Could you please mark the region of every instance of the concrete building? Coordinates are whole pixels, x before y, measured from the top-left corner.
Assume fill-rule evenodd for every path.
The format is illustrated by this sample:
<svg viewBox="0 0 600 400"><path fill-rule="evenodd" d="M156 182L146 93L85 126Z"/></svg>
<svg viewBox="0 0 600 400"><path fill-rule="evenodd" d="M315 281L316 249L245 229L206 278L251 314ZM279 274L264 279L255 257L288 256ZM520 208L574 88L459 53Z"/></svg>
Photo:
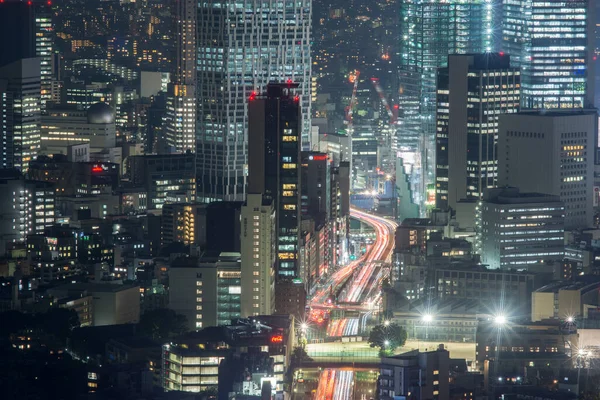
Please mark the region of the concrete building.
<svg viewBox="0 0 600 400"><path fill-rule="evenodd" d="M600 282L578 281L576 282L563 282L553 283L540 288L532 293L532 302L531 317L533 322L550 319L565 320L572 317L574 320L587 319L589 316L589 310L597 310L600 305Z"/></svg>
<svg viewBox="0 0 600 400"><path fill-rule="evenodd" d="M547 195L536 193L522 193L516 188L496 188L487 191L481 204L481 236L482 262L492 268L510 269L523 268L537 264L551 264L561 261L564 256L564 242L565 206L558 195Z"/></svg>
<svg viewBox="0 0 600 400"><path fill-rule="evenodd" d="M79 144L88 143L90 152L98 153L105 149L116 147L116 130L114 110L107 104L102 101L91 106L85 111L74 108L51 108L41 119L41 149L44 154L67 154L70 146Z"/></svg>
<svg viewBox="0 0 600 400"><path fill-rule="evenodd" d="M257 315L271 315L275 309L275 263L276 259L275 242L275 211L271 202L263 200L262 194L248 194L246 203L241 210L241 231L240 235L241 249L241 317L251 317Z"/></svg>
<svg viewBox="0 0 600 400"><path fill-rule="evenodd" d="M421 352L417 350L390 357L384 357L381 361L380 373L378 381L379 399L386 400L401 398L448 400L450 396L449 387L449 353L441 344L437 350Z"/></svg>
<svg viewBox="0 0 600 400"><path fill-rule="evenodd" d="M135 323L139 322L140 314L140 291L138 286L125 285L106 283L73 283L56 287L48 290L48 294L58 299L74 297L80 297L91 296L93 300L92 304L93 310L93 326L114 325Z"/></svg>
<svg viewBox="0 0 600 400"><path fill-rule="evenodd" d="M25 58L0 67L0 118L3 122L0 128L0 133L2 138L0 168L15 168L26 173L30 161L36 157L40 148L40 119L41 113L40 60L36 58Z"/></svg>
<svg viewBox="0 0 600 400"><path fill-rule="evenodd" d="M130 185L135 188L139 188L146 192L147 196L147 210L161 209L166 201L169 195L181 194L188 202L194 200L195 196L195 159L194 154L190 153L185 154L169 155L154 155L132 156L127 159L128 168L127 169Z"/></svg>
<svg viewBox="0 0 600 400"><path fill-rule="evenodd" d="M0 254L5 254L8 243L24 242L28 234L42 234L46 227L54 224L56 219L55 212L55 193L53 185L47 182L28 180L24 178L16 170L5 170L0 176L0 207L2 214L0 221Z"/></svg>
<svg viewBox="0 0 600 400"><path fill-rule="evenodd" d="M565 205L565 229L586 228L593 225L593 198L595 149L597 144L598 126L598 116L596 110L578 111L523 112L501 116L498 143L498 186L508 186L517 187L524 192L535 192L558 196Z"/></svg>
<svg viewBox="0 0 600 400"><path fill-rule="evenodd" d="M237 253L223 253L214 256L208 255L198 260L196 258L176 260L169 270L169 307L177 313L186 316L190 330L197 330L207 327L229 324L233 319L240 318L241 314L241 255Z"/></svg>
<svg viewBox="0 0 600 400"><path fill-rule="evenodd" d="M500 114L516 113L519 109L520 95L520 69L511 67L510 56L503 53L485 53L472 55L448 55L448 67L438 69L437 78L436 151L436 207L442 209L451 208L455 210L460 200L479 200L486 188L496 186L497 172L497 159L496 146L498 131L498 121Z"/></svg>

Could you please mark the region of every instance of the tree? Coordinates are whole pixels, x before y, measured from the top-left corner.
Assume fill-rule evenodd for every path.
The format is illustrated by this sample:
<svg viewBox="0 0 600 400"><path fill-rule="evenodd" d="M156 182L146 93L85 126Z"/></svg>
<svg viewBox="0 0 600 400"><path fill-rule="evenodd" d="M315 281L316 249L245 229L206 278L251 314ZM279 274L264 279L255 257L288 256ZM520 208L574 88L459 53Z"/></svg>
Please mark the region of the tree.
<svg viewBox="0 0 600 400"><path fill-rule="evenodd" d="M370 333L368 342L372 348L379 347L381 356L393 354L396 349L403 346L407 339L407 332L403 327L395 323L391 323L389 324L382 324L374 326Z"/></svg>
<svg viewBox="0 0 600 400"><path fill-rule="evenodd" d="M187 318L183 315L178 314L174 311L170 309L156 309L147 312L142 315L140 319L139 326L141 332L151 337L155 340L161 340L180 335L187 331Z"/></svg>

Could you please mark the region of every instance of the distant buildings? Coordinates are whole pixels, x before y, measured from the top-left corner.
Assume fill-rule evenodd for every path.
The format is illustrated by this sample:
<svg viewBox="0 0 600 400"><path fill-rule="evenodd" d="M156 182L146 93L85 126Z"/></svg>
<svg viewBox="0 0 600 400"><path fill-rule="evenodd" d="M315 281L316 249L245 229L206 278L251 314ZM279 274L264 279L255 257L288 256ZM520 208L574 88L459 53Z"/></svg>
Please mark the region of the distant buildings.
<svg viewBox="0 0 600 400"><path fill-rule="evenodd" d="M500 114L516 113L519 109L520 93L520 70L511 66L510 57L502 53L485 53L473 55L448 55L448 66L438 70L437 80L436 151L436 207L442 209L451 208L456 211L458 200L477 200L482 197L485 189L496 185L497 175L497 159L496 146L498 131L498 121Z"/></svg>
<svg viewBox="0 0 600 400"><path fill-rule="evenodd" d="M522 69L522 108L527 109L545 109L590 108L594 101L594 26L597 22L595 19L594 0L575 0L567 2L558 0L538 1L518 0L504 3L502 10L502 50L511 56L514 66Z"/></svg>
<svg viewBox="0 0 600 400"><path fill-rule="evenodd" d="M572 111L524 112L501 116L498 143L498 186L508 186L517 187L524 192L535 192L559 196L565 207L565 229L586 228L593 225L593 195L594 179L593 175L595 154L594 150L597 144L598 114L594 109L589 111Z"/></svg>
<svg viewBox="0 0 600 400"><path fill-rule="evenodd" d="M565 205L560 200L559 196L534 193L521 193L515 188L488 189L481 204L481 223L480 227L481 233L482 262L492 268L497 269L520 269L539 264L546 264L550 266L562 260L564 256Z"/></svg>

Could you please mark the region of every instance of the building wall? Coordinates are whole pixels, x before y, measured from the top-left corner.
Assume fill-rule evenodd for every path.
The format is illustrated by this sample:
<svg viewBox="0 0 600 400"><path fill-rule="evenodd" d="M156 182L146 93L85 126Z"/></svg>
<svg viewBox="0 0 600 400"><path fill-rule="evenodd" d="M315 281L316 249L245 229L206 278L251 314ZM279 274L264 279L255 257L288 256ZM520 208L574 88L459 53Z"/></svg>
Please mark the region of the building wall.
<svg viewBox="0 0 600 400"><path fill-rule="evenodd" d="M202 325L200 320L196 318L198 314L204 315L205 312L210 312L208 309L204 310L204 305L203 301L204 295L204 281L200 277L198 269L193 267L188 268L182 267L169 268L169 308L179 314L184 315L187 319L189 330L197 330L209 325ZM213 277L213 291L216 291L216 277Z"/></svg>
<svg viewBox="0 0 600 400"><path fill-rule="evenodd" d="M241 232L240 236L242 260L241 273L242 291L241 295L242 317L249 317L255 315L271 315L274 310L275 294L274 290L275 266L275 217L272 205L264 205L261 194L248 194L246 204L241 209Z"/></svg>
<svg viewBox="0 0 600 400"><path fill-rule="evenodd" d="M532 305L531 318L532 322L540 321L545 319L549 319L554 317L554 302L555 294L552 292L532 292Z"/></svg>
<svg viewBox="0 0 600 400"><path fill-rule="evenodd" d="M501 116L498 145L498 185L517 187L524 192L533 192L557 195L565 204L565 229L586 228L593 225L593 173L595 156L594 151L597 142L598 118L596 112L584 112L562 113L554 112L545 114L533 113L523 113Z"/></svg>

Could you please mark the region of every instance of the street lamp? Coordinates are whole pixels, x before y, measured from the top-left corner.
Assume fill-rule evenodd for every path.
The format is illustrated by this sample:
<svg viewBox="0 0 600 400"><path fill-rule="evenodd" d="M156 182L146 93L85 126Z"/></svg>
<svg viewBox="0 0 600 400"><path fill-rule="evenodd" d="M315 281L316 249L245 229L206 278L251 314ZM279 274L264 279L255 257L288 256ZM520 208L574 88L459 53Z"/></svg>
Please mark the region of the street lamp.
<svg viewBox="0 0 600 400"><path fill-rule="evenodd" d="M428 323L433 321L433 316L430 314L425 314L422 318L423 321Z"/></svg>
<svg viewBox="0 0 600 400"><path fill-rule="evenodd" d="M389 320L385 320L384 322L384 326L387 327L390 325L390 321Z"/></svg>
<svg viewBox="0 0 600 400"><path fill-rule="evenodd" d="M506 324L507 322L507 318L503 315L496 315L494 319L494 323L498 326L502 326Z"/></svg>

